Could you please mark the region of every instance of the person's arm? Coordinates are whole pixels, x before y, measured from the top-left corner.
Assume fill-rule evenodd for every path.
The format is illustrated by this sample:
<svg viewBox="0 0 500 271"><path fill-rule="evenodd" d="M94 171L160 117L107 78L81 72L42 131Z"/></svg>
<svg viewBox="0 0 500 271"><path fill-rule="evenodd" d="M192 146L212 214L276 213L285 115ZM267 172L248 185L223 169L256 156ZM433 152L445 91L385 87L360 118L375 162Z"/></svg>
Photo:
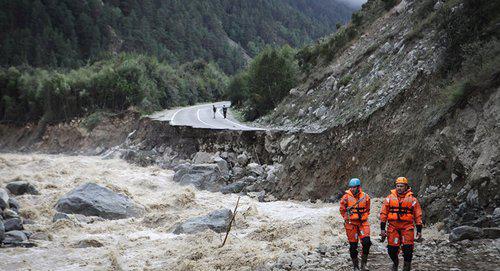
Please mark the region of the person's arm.
<svg viewBox="0 0 500 271"><path fill-rule="evenodd" d="M339 209L340 213L344 220L347 220L346 211L347 211L346 204L347 206L346 198L344 195L341 199L340 203L340 207Z"/></svg>
<svg viewBox="0 0 500 271"><path fill-rule="evenodd" d="M417 238L419 238L421 237L422 229L423 226L421 225L423 224L422 219L422 210L420 205L417 199L415 199L415 204L413 209L413 213L414 221L416 226L417 234Z"/></svg>
<svg viewBox="0 0 500 271"><path fill-rule="evenodd" d="M370 215L371 207L371 199L367 193L366 195L367 198L366 207L367 210L365 211L368 213L368 217Z"/></svg>
<svg viewBox="0 0 500 271"><path fill-rule="evenodd" d="M384 199L380 214L380 220L381 236L384 237L386 236L386 225L388 213L389 205L387 198L385 199Z"/></svg>

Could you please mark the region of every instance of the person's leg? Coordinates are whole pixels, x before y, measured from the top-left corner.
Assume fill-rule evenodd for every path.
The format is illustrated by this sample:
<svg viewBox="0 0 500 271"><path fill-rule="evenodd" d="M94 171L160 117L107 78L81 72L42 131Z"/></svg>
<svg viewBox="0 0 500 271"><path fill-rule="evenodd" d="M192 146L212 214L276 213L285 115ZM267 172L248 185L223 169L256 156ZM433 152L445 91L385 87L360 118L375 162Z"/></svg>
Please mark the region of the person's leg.
<svg viewBox="0 0 500 271"><path fill-rule="evenodd" d="M359 237L358 232L358 227L354 225L345 223L345 226L346 234L348 238L349 246L349 251L350 255L353 265L354 270L358 270L359 269L358 250L358 241Z"/></svg>
<svg viewBox="0 0 500 271"><path fill-rule="evenodd" d="M388 245L387 248L388 254L393 263L392 271L397 271L398 269L399 261L398 256L399 248L398 246L394 246Z"/></svg>
<svg viewBox="0 0 500 271"><path fill-rule="evenodd" d="M349 247L350 256L353 262L353 264L355 268L359 268L358 257L358 242L350 242L350 249Z"/></svg>
<svg viewBox="0 0 500 271"><path fill-rule="evenodd" d="M399 251L399 247L401 244L401 238L399 229L398 229L393 225L389 224L389 226L387 230L388 249L388 253L393 263L392 271L393 270L397 270L398 268L399 262L398 255Z"/></svg>
<svg viewBox="0 0 500 271"><path fill-rule="evenodd" d="M367 271L367 266L368 256L371 245L371 241L369 236L368 236L361 239L362 247L361 266L361 270L365 271L366 269Z"/></svg>
<svg viewBox="0 0 500 271"><path fill-rule="evenodd" d="M404 264L403 271L407 271L411 270L411 264L413 253L413 245L403 245L402 248L403 256L404 260Z"/></svg>
<svg viewBox="0 0 500 271"><path fill-rule="evenodd" d="M372 243L371 244L370 233L370 227L369 223L366 221L360 225L360 229L359 236L361 240L362 246L361 266L361 270L367 270L367 263L369 251Z"/></svg>
<svg viewBox="0 0 500 271"><path fill-rule="evenodd" d="M411 270L411 265L413 253L414 245L414 231L413 227L408 227L410 228L402 229L402 242L403 244L402 249L404 261L404 264L403 271L407 271Z"/></svg>

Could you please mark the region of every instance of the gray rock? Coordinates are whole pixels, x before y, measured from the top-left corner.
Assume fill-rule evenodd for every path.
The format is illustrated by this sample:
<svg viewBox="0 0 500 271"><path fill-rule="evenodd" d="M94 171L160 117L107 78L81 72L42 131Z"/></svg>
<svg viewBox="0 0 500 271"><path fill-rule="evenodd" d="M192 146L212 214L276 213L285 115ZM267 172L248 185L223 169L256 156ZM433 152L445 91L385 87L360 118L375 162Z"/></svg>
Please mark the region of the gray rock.
<svg viewBox="0 0 500 271"><path fill-rule="evenodd" d="M498 226L500 226L500 207L496 207L492 215L492 219L494 223Z"/></svg>
<svg viewBox="0 0 500 271"><path fill-rule="evenodd" d="M22 219L18 218L12 218L4 221L4 227L6 232L17 230L21 230L25 229L23 227Z"/></svg>
<svg viewBox="0 0 500 271"><path fill-rule="evenodd" d="M282 169L282 165L280 164L276 164L273 166L269 166L268 169L266 180L268 182L274 183L274 182L278 181L278 176L280 173Z"/></svg>
<svg viewBox="0 0 500 271"><path fill-rule="evenodd" d="M214 192L219 190L225 183L225 178L221 173L219 169L218 165L212 164L202 164L198 165L192 165L187 167L183 167L174 174L173 180L183 185L193 185L199 189L206 190Z"/></svg>
<svg viewBox="0 0 500 271"><path fill-rule="evenodd" d="M10 209L11 209L15 211L19 211L20 207L20 205L16 199L12 197L10 197L8 201L8 202Z"/></svg>
<svg viewBox="0 0 500 271"><path fill-rule="evenodd" d="M59 212L55 214L52 221L55 222L59 220L70 220L70 216L68 214L64 213L61 213Z"/></svg>
<svg viewBox="0 0 500 271"><path fill-rule="evenodd" d="M16 230L14 231L10 231L5 233L5 236L4 243L19 243L27 241L28 239L25 233L21 231Z"/></svg>
<svg viewBox="0 0 500 271"><path fill-rule="evenodd" d="M2 210L9 207L9 196L7 190L0 188L0 209Z"/></svg>
<svg viewBox="0 0 500 271"><path fill-rule="evenodd" d="M256 176L262 175L264 172L264 170L262 166L256 163L249 163L246 168L249 173Z"/></svg>
<svg viewBox="0 0 500 271"><path fill-rule="evenodd" d="M214 160L218 167L222 175L229 177L229 166L227 161L219 157L215 157Z"/></svg>
<svg viewBox="0 0 500 271"><path fill-rule="evenodd" d="M80 214L88 216L98 216L107 219L120 219L130 217L137 217L143 212L142 208L138 206L125 196L114 192L109 189L93 183L87 183L76 188L65 195L58 201L55 207L57 211L65 213L76 214Z"/></svg>
<svg viewBox="0 0 500 271"><path fill-rule="evenodd" d="M5 209L3 212L3 215L2 215L4 219L19 218L19 217L18 213L13 210L9 209Z"/></svg>
<svg viewBox="0 0 500 271"><path fill-rule="evenodd" d="M13 195L22 195L27 194L38 195L40 194L34 185L33 185L26 181L15 181L7 184L6 187Z"/></svg>
<svg viewBox="0 0 500 271"><path fill-rule="evenodd" d="M249 159L247 155L243 153L243 154L238 155L237 157L237 161L240 165L244 166L248 164Z"/></svg>
<svg viewBox="0 0 500 271"><path fill-rule="evenodd" d="M2 219L0 219L0 244L2 243L5 237L5 231L4 224Z"/></svg>
<svg viewBox="0 0 500 271"><path fill-rule="evenodd" d="M233 176L235 178L240 178L244 176L244 169L240 167L236 166L232 168Z"/></svg>
<svg viewBox="0 0 500 271"><path fill-rule="evenodd" d="M193 159L193 163L196 164L214 163L214 159L213 154L212 154L205 152L204 152L201 151L196 153Z"/></svg>
<svg viewBox="0 0 500 271"><path fill-rule="evenodd" d="M448 239L452 242L455 242L460 241L466 239L470 240L482 238L483 234L483 230L480 228L469 226L461 226L454 228L451 232Z"/></svg>
<svg viewBox="0 0 500 271"><path fill-rule="evenodd" d="M220 192L224 194L235 193L239 193L249 184L244 181L239 181L232 183L225 186L220 189Z"/></svg>
<svg viewBox="0 0 500 271"><path fill-rule="evenodd" d="M173 234L190 234L202 231L209 229L219 233L226 231L232 216L232 211L228 209L220 209L212 212L205 216L202 216L189 219L176 227Z"/></svg>
<svg viewBox="0 0 500 271"><path fill-rule="evenodd" d="M26 236L29 240L30 238L33 234L32 232L26 230L22 230L22 231Z"/></svg>
<svg viewBox="0 0 500 271"><path fill-rule="evenodd" d="M483 234L484 238L495 239L500 238L500 227L495 227L493 228L483 228Z"/></svg>

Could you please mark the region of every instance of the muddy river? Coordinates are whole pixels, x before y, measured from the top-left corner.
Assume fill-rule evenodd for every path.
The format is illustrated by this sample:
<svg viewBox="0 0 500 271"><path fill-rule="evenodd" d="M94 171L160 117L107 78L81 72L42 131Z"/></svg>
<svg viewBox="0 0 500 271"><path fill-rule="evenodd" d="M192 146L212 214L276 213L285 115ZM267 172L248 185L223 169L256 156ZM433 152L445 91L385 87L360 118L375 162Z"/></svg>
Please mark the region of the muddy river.
<svg viewBox="0 0 500 271"><path fill-rule="evenodd" d="M20 203L22 216L35 222L24 227L33 233L33 240L38 246L31 248L0 248L0 270L270 270L285 266L289 269L314 270L349 270L348 246L338 209L338 204L285 201L261 202L247 196L241 197L235 222L226 245L220 248L224 235L208 230L200 233L187 235L176 235L172 233L175 225L189 218L202 215L221 208L234 209L238 195L200 191L188 186L181 186L172 181L173 172L156 167L139 167L118 159L105 160L100 157L37 154L5 154L0 154L0 187L16 178L27 180L37 187L42 195L24 195L15 197ZM414 258L416 270L465 270L469 268L485 270L498 270L499 241L487 240L450 244L447 240L448 236L436 226L424 228L425 241L417 245ZM127 195L146 209L146 214L139 218L84 222L76 220L62 220L51 222L55 212L54 205L60 197L77 186L88 182L93 182ZM390 261L385 253L385 245L377 241L380 199L374 199L371 218L373 244L370 259L372 270L387 270Z"/></svg>

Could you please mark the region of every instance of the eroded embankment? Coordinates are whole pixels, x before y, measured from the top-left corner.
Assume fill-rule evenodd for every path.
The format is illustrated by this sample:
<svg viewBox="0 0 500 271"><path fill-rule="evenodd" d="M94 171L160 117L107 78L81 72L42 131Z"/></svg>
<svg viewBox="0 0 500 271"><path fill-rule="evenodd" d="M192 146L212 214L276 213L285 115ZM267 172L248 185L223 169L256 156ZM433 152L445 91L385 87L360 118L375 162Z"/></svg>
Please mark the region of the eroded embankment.
<svg viewBox="0 0 500 271"><path fill-rule="evenodd" d="M0 150L4 151L23 152L27 152L34 151L47 153L90 154L98 154L109 148L122 144L125 140L130 132L134 130L137 126L140 116L138 112L132 110L128 110L122 113L101 117L96 124L89 124L89 119L75 119L71 121L54 124L47 124L41 121L37 124L29 123L21 126L17 125L0 124Z"/></svg>

